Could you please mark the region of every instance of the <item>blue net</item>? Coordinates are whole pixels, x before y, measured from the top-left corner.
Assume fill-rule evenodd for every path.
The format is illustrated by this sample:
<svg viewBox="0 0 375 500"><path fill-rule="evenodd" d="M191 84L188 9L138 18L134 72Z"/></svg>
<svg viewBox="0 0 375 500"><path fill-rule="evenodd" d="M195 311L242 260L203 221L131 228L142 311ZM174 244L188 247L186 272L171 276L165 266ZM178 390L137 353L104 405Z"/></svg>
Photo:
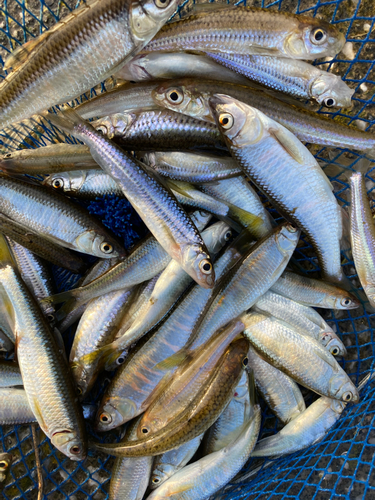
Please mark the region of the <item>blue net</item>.
<svg viewBox="0 0 375 500"><path fill-rule="evenodd" d="M231 499L243 498L252 499L351 499L375 498L375 385L369 382L362 392L360 404L348 406L337 424L320 443L293 455L272 461L250 460L240 477L217 494L214 498ZM375 132L375 120L373 115L375 75L375 6L373 0L275 0L254 0L251 5L322 17L337 25L346 35L348 44L338 57L330 61L318 62L322 67L342 76L349 86L355 90L353 108L344 112L310 107L342 123L354 123L361 129ZM41 432L37 430L44 488L44 499L106 499L113 458L92 452L83 463L72 462L55 449ZM0 4L0 62L2 66L7 55L14 49L50 27L80 3L75 0L3 0ZM340 362L356 384L373 369L374 347L373 329L375 318L362 309L350 311L320 311L331 326L341 336L349 355ZM4 427L0 428L1 446L14 457L11 472L2 494L5 499L37 499L38 480L31 426ZM353 152L309 146L332 181L339 203L346 207L350 198L348 180L352 170L366 171L366 182L370 198L375 200L375 163ZM107 197L87 203L87 208L123 239L125 246L129 246L145 233L145 228L128 202L114 197ZM41 147L63 139L71 143L74 139L56 135L41 118L25 121L0 133L0 150L4 152L16 149ZM317 261L307 241L303 239L295 255L304 270L314 275L318 270ZM53 268L57 291L72 287L78 278L60 269ZM266 436L280 428L276 419L263 407L262 435ZM96 404L111 375L105 375L90 396L89 403ZM352 261L347 257L343 264L346 273L356 286L360 286ZM114 84L110 79L76 101L82 101ZM69 333L65 340L69 350L71 340ZM0 71L1 79L7 72ZM89 432L93 433L89 420ZM111 437L118 438L116 431Z"/></svg>

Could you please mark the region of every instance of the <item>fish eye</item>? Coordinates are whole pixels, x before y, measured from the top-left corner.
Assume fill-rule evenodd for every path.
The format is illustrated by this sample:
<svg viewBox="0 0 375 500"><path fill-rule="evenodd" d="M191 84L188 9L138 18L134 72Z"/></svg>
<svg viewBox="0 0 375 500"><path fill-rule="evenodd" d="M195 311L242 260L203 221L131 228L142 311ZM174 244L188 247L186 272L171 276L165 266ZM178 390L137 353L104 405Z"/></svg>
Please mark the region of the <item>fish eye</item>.
<svg viewBox="0 0 375 500"><path fill-rule="evenodd" d="M336 103L335 99L331 98L328 98L323 101L325 106L328 107L332 107L336 105Z"/></svg>
<svg viewBox="0 0 375 500"><path fill-rule="evenodd" d="M169 3L169 1L167 0L154 0L155 6L159 8L165 8Z"/></svg>
<svg viewBox="0 0 375 500"><path fill-rule="evenodd" d="M13 154L9 153L5 155L4 158L10 158L13 156L11 155Z"/></svg>
<svg viewBox="0 0 375 500"><path fill-rule="evenodd" d="M79 396L82 395L83 392L81 387L79 386L77 386L77 393Z"/></svg>
<svg viewBox="0 0 375 500"><path fill-rule="evenodd" d="M249 358L245 357L242 362L242 363L245 368L248 364L248 359Z"/></svg>
<svg viewBox="0 0 375 500"><path fill-rule="evenodd" d="M69 451L73 454L79 454L81 452L81 448L77 445L73 445L70 449Z"/></svg>
<svg viewBox="0 0 375 500"><path fill-rule="evenodd" d="M232 232L231 231L227 231L224 236L225 241L229 241L232 236Z"/></svg>
<svg viewBox="0 0 375 500"><path fill-rule="evenodd" d="M112 422L112 418L111 415L106 412L103 412L99 417L100 422L107 424Z"/></svg>
<svg viewBox="0 0 375 500"><path fill-rule="evenodd" d="M326 31L321 28L317 28L313 30L310 37L311 42L317 44L321 44L325 42L327 36Z"/></svg>
<svg viewBox="0 0 375 500"><path fill-rule="evenodd" d="M147 434L149 431L150 430L146 427L142 427L141 431L143 434Z"/></svg>
<svg viewBox="0 0 375 500"><path fill-rule="evenodd" d="M338 347L333 347L330 351L333 356L337 356L339 354L339 350Z"/></svg>
<svg viewBox="0 0 375 500"><path fill-rule="evenodd" d="M113 246L110 244L106 242L104 242L100 245L100 249L103 253L108 254L112 253L113 251Z"/></svg>
<svg viewBox="0 0 375 500"><path fill-rule="evenodd" d="M156 477L152 479L152 483L155 484L159 483L160 479Z"/></svg>
<svg viewBox="0 0 375 500"><path fill-rule="evenodd" d="M219 122L222 127L226 130L228 130L233 126L234 120L232 115L228 113L221 113L219 117Z"/></svg>
<svg viewBox="0 0 375 500"><path fill-rule="evenodd" d="M2 470L6 470L8 468L9 464L6 460L2 460L1 462L0 460L0 469Z"/></svg>
<svg viewBox="0 0 375 500"><path fill-rule="evenodd" d="M353 394L349 391L347 392L345 392L342 397L342 400L346 402L350 402L352 400L353 396Z"/></svg>
<svg viewBox="0 0 375 500"><path fill-rule="evenodd" d="M59 189L63 187L64 186L64 182L63 179L59 178L57 178L53 180L52 185L55 189Z"/></svg>
<svg viewBox="0 0 375 500"><path fill-rule="evenodd" d="M96 129L99 134L104 136L108 134L108 131L106 126L102 125L100 126Z"/></svg>
<svg viewBox="0 0 375 500"><path fill-rule="evenodd" d="M183 93L178 89L171 89L173 90L169 90L166 95L168 101L172 104L180 104L183 100Z"/></svg>
<svg viewBox="0 0 375 500"><path fill-rule="evenodd" d="M119 365L123 364L125 360L125 357L123 356L121 356L116 359L116 364Z"/></svg>
<svg viewBox="0 0 375 500"><path fill-rule="evenodd" d="M340 301L341 305L345 307L349 307L352 303L351 299L347 297L344 298L340 300L342 301Z"/></svg>
<svg viewBox="0 0 375 500"><path fill-rule="evenodd" d="M208 274L210 273L212 269L212 265L210 261L208 259L204 259L200 262L199 266L201 270L204 274Z"/></svg>
<svg viewBox="0 0 375 500"><path fill-rule="evenodd" d="M292 233L296 233L297 231L297 227L293 225L290 223L289 222L286 226L287 230Z"/></svg>
<svg viewBox="0 0 375 500"><path fill-rule="evenodd" d="M54 315L50 313L50 314L47 315L47 319L49 322L53 322L55 320L55 316Z"/></svg>

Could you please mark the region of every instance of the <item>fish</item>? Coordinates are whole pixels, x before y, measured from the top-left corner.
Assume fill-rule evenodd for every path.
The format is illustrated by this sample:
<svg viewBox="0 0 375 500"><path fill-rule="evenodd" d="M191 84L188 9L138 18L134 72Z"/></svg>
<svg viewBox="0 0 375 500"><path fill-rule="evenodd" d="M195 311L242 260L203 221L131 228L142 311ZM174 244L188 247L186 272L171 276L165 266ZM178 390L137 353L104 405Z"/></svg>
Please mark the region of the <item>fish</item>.
<svg viewBox="0 0 375 500"><path fill-rule="evenodd" d="M224 327L220 329L200 347L186 352L186 359L178 366L176 371L171 375L167 374L150 396L150 404L141 418L137 431L138 439L146 435L151 435L168 426L170 422L185 410L192 402L201 388L210 377L217 364L229 345L244 329L244 324L239 320L233 320ZM167 364L172 361L167 359L163 362ZM175 356L181 356L180 352Z"/></svg>
<svg viewBox="0 0 375 500"><path fill-rule="evenodd" d="M265 208L259 197L247 180L243 176L230 179L220 179L210 183L206 183L200 186L203 192L223 200L236 206L247 212L254 214L262 220L262 225L257 228L257 232L252 232L253 236L257 239L264 237L271 232L275 224L269 213ZM246 219L239 216L239 220L246 228L247 224Z"/></svg>
<svg viewBox="0 0 375 500"><path fill-rule="evenodd" d="M347 353L346 349L340 338L336 335L332 329L314 309L307 307L271 291L267 291L257 302L253 308L253 310L263 313L269 314L287 323L299 333L305 335L311 336L324 345L331 354L335 356L345 356ZM309 320L309 316L313 318Z"/></svg>
<svg viewBox="0 0 375 500"><path fill-rule="evenodd" d="M217 421L213 425L205 434L202 451L204 456L222 449L229 445L238 438L247 422L250 420L254 410L255 401L250 398L250 390L254 390L249 385L254 383L253 374L250 381L250 375L245 369L236 388L234 395L232 399Z"/></svg>
<svg viewBox="0 0 375 500"><path fill-rule="evenodd" d="M40 175L49 173L50 174L61 172L65 172L73 170L92 169L98 168L97 164L92 157L87 146L79 144L72 144L62 143L31 149L23 149L10 152L3 155L0 159L0 169L12 175L19 174Z"/></svg>
<svg viewBox="0 0 375 500"><path fill-rule="evenodd" d="M351 101L354 91L337 75L324 71L317 67L299 60L247 54L237 54L207 53L213 60L234 71L266 86L302 99L314 99L321 105L328 107L351 107Z"/></svg>
<svg viewBox="0 0 375 500"><path fill-rule="evenodd" d="M189 116L182 116L174 111L162 109L124 113L118 113L100 118L92 122L92 126L108 139L112 139L123 148L127 150L158 150L195 149L224 150L225 146L217 128L213 123L205 122Z"/></svg>
<svg viewBox="0 0 375 500"><path fill-rule="evenodd" d="M87 265L78 254L51 241L36 233L29 230L26 231L23 225L12 220L0 213L0 231L5 235L34 254L55 265L66 269L75 274L86 272Z"/></svg>
<svg viewBox="0 0 375 500"><path fill-rule="evenodd" d="M100 276L83 286L43 299L43 302L55 304L74 299L76 305L87 302L91 299L113 291L129 288L148 280L155 276L165 268L172 258L169 255L153 236L150 235L133 247L128 257L109 269ZM191 216L198 229L202 230L211 218L211 215L206 213L197 211Z"/></svg>
<svg viewBox="0 0 375 500"><path fill-rule="evenodd" d="M36 419L28 401L26 393L24 389L20 387L1 387L0 390L1 403L0 408L0 425L18 425L36 422Z"/></svg>
<svg viewBox="0 0 375 500"><path fill-rule="evenodd" d="M15 262L23 280L31 293L38 303L43 298L52 295L54 292L54 284L52 274L46 262L41 258L26 248L19 244L9 238L6 238ZM55 310L53 306L42 307L41 308L47 319L52 324L55 320Z"/></svg>
<svg viewBox="0 0 375 500"><path fill-rule="evenodd" d="M67 172L59 172L51 175L44 179L43 184L44 185L57 191L76 198L85 199L90 199L107 195L114 195L123 198L124 194L114 179L100 169L93 170L78 170Z"/></svg>
<svg viewBox="0 0 375 500"><path fill-rule="evenodd" d="M371 210L367 195L367 191L365 181L361 173L353 173L350 179L351 193L350 222L350 228L351 245L355 267L357 271L360 282L371 306L375 307L375 253L374 255L375 233Z"/></svg>
<svg viewBox="0 0 375 500"><path fill-rule="evenodd" d="M195 327L189 342L189 349L194 349L206 342L213 333L233 319L238 317L250 308L264 292L269 289L273 282L277 280L287 265L299 239L300 231L289 223L279 226L272 232L249 249L246 255L218 282L211 300L203 311L199 321Z"/></svg>
<svg viewBox="0 0 375 500"><path fill-rule="evenodd" d="M73 11L59 22L36 38L30 40L12 53L5 62L4 69L14 69L0 85L0 121L2 129L54 105L69 101L105 80L143 48L175 11L177 7L177 0L141 0L132 3L127 0L90 0L88 3Z"/></svg>
<svg viewBox="0 0 375 500"><path fill-rule="evenodd" d="M1 487L5 482L8 476L12 462L12 454L8 453L3 452L5 453L0 453L0 489L2 488Z"/></svg>
<svg viewBox="0 0 375 500"><path fill-rule="evenodd" d="M301 142L336 148L346 148L359 151L375 159L375 134L363 131L353 126L349 126L328 118L321 114L315 113L297 105L292 105L266 93L255 89L239 85L209 81L201 79L183 79L172 82L160 83L159 87L153 90L152 94L156 104L187 115L214 123L214 119L208 100L215 94L226 94L250 106L254 107L292 132Z"/></svg>
<svg viewBox="0 0 375 500"><path fill-rule="evenodd" d="M0 360L0 387L4 387L21 386L23 385L21 374L19 368L16 363L12 361Z"/></svg>
<svg viewBox="0 0 375 500"><path fill-rule="evenodd" d="M347 405L345 402L325 397L321 397L315 401L302 413L294 420L290 422L280 431L274 435L261 439L257 444L251 456L254 457L275 457L301 450L317 443L321 441L327 433L336 423L342 414ZM358 387L358 392L365 386L369 379L367 375Z"/></svg>
<svg viewBox="0 0 375 500"><path fill-rule="evenodd" d="M149 403L148 398L166 373L161 366L162 362L173 355L187 344L205 306L209 302L213 290L203 288L196 285L183 297L178 306L165 321L127 363L123 364L117 371L101 401L95 424L98 431L106 431L119 426L144 412L147 408ZM218 259L215 263L215 271L218 278L225 274L249 249L251 242L245 229L233 242Z"/></svg>
<svg viewBox="0 0 375 500"><path fill-rule="evenodd" d="M153 463L153 457L119 457L115 459L111 473L108 500L142 500L147 488ZM122 442L131 441L137 438L136 434L137 422L136 420L126 432Z"/></svg>
<svg viewBox="0 0 375 500"><path fill-rule="evenodd" d="M316 160L303 144L288 130L256 109L227 96L217 95L210 99L210 104L219 128L224 136L231 153L252 181L260 188L283 215L306 233L317 255L322 272L328 281L339 283L344 281L340 255L340 241L342 237L342 222L341 209L332 191L332 187Z"/></svg>
<svg viewBox="0 0 375 500"><path fill-rule="evenodd" d="M12 304L14 310L17 353L17 357L28 402L42 430L50 439L53 445L72 460L82 460L86 457L87 445L82 412L76 401L76 395L65 358L61 355L59 346L53 333L42 312L26 286L13 267L13 263L5 241L3 238L0 245L2 255L0 271L0 283Z"/></svg>
<svg viewBox="0 0 375 500"><path fill-rule="evenodd" d="M29 230L60 246L98 257L102 258L125 257L125 250L101 223L92 216L84 209L61 195L47 190L41 186L5 176L0 176L0 211L4 216L22 226L25 232Z"/></svg>
<svg viewBox="0 0 375 500"><path fill-rule="evenodd" d="M170 422L168 426L154 434L132 442L108 444L104 443L93 443L96 449L116 456L140 456L157 455L175 448L196 437L206 430L220 415L233 396L237 384L242 374L243 369L247 362L246 356L249 342L243 337L230 344L211 376L187 409Z"/></svg>
<svg viewBox="0 0 375 500"><path fill-rule="evenodd" d="M149 486L150 490L157 488L173 475L186 466L194 456L202 441L204 434L202 434L183 444L177 448L157 456L154 459Z"/></svg>
<svg viewBox="0 0 375 500"><path fill-rule="evenodd" d="M159 51L168 52L174 52L185 50L208 52L267 55L297 59L312 60L320 57L335 56L343 47L345 43L345 36L338 31L336 27L320 19L277 11L241 6L218 5L213 7L205 5L197 12L193 11L189 17L164 26L159 32L146 46L144 52L151 52Z"/></svg>
<svg viewBox="0 0 375 500"><path fill-rule="evenodd" d="M196 226L170 193L155 177L149 175L144 165L139 162L110 142L96 131L89 123L83 121L71 107L62 115L57 116L51 114L51 118L54 123L85 142L90 148L91 154L103 169L107 173L118 183L126 197L140 216L144 223L170 256L180 263L181 267L199 284L204 287L213 288L215 281L214 271L210 256Z"/></svg>
<svg viewBox="0 0 375 500"><path fill-rule="evenodd" d="M184 151L186 152L172 151L168 152L156 151L153 152L141 151L136 153L136 157L149 166L161 175L173 180L189 182L195 184L207 183L229 178L236 177L242 174L242 171L233 158L224 156L217 156L208 153L192 152Z"/></svg>
<svg viewBox="0 0 375 500"><path fill-rule="evenodd" d="M183 468L169 479L159 488L153 491L147 498L147 500L155 500L169 498L173 499L196 500L200 500L208 498L223 487L240 471L247 461L256 443L260 431L261 415L260 407L256 406L253 416L247 421L240 435L223 449L216 451Z"/></svg>
<svg viewBox="0 0 375 500"><path fill-rule="evenodd" d="M359 398L358 391L348 376L335 359L322 345L313 338L301 335L285 323L270 316L255 312L240 317L246 328L243 333L250 341L255 350L269 363L283 372L301 385L321 395L346 402L358 402Z"/></svg>
<svg viewBox="0 0 375 500"><path fill-rule="evenodd" d="M285 425L300 415L306 408L303 396L296 382L287 375L267 362L251 345L248 352L249 364L253 370L256 388L270 409L282 423Z"/></svg>
<svg viewBox="0 0 375 500"><path fill-rule="evenodd" d="M137 82L158 80L159 79L170 79L186 77L195 77L199 78L203 75L208 79L223 81L227 81L246 85L250 82L244 77L224 68L205 55L194 54L185 52L174 52L164 53L152 52L150 53L142 53L137 55L116 73L116 78Z"/></svg>
<svg viewBox="0 0 375 500"><path fill-rule="evenodd" d="M286 270L276 282L271 287L272 291L306 306L342 310L351 310L359 307L360 303L354 295L336 285L320 280L297 274L288 270Z"/></svg>

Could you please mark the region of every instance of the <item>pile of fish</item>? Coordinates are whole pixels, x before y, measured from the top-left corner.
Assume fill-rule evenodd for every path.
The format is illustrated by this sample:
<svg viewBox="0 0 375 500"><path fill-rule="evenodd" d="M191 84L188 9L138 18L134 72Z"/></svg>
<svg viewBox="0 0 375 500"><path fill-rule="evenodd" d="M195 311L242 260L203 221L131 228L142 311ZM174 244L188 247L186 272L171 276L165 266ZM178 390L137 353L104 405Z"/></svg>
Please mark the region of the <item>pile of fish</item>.
<svg viewBox="0 0 375 500"><path fill-rule="evenodd" d="M352 207L350 217L336 201L331 183L303 142L352 149L372 157L375 152L375 136L309 112L298 98L312 99L327 107L350 107L353 91L338 77L304 61L333 57L344 47L345 37L336 27L322 20L270 10L211 4L195 5L185 18L165 24L178 8L177 0L90 0L47 31L14 51L4 65L10 72L0 87L0 127L5 128L39 113L61 134L68 134L82 143L64 143L7 152L0 160L0 349L17 360L0 362L0 424L37 423L55 447L72 460L85 460L89 448L116 456L109 491L109 499L205 499L222 488L238 474L250 457L275 457L303 449L320 440L337 421L347 404L359 402L359 390L336 360L347 353L343 342L314 308L348 310L359 307L375 308L375 231L362 173L351 177ZM150 232L128 251L110 230L86 210L80 201L111 194L128 200ZM101 433L128 424L122 442L115 442L112 433L101 443L87 436L82 403L101 384L99 374L116 370L95 414L95 429ZM321 280L303 276L294 254L302 230L310 242L321 269ZM71 100L113 75L117 82L113 89L75 106L48 112L51 107ZM351 240L352 253L363 290L356 290L342 272L340 246L343 240ZM55 294L50 263L82 276L75 289ZM261 422L260 397L284 426L277 434L258 440ZM287 221L277 224L258 196L260 191ZM62 335L75 324L74 340L67 359ZM4 479L11 460L8 454L0 455L0 481ZM320 396L306 409L305 388ZM32 179L43 174L43 183Z"/></svg>

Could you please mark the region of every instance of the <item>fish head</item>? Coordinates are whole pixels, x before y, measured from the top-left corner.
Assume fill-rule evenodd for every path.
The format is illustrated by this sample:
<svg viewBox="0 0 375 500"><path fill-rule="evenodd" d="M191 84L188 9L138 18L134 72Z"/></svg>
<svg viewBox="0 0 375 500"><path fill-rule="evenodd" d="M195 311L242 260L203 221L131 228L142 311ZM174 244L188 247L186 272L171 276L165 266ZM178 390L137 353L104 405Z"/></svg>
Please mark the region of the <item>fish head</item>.
<svg viewBox="0 0 375 500"><path fill-rule="evenodd" d="M326 298L327 303L328 307L335 309L348 310L354 309L359 307L360 303L355 296L348 292L342 289L342 293L339 293Z"/></svg>
<svg viewBox="0 0 375 500"><path fill-rule="evenodd" d="M210 107L218 127L228 143L236 147L240 147L245 145L254 144L262 140L266 132L264 125L263 116L255 109L241 102L223 94L216 94L209 99Z"/></svg>
<svg viewBox="0 0 375 500"><path fill-rule="evenodd" d="M130 126L136 119L136 115L133 113L117 113L112 115L104 117L92 122L92 126L98 131L109 139L113 139L115 137L123 137Z"/></svg>
<svg viewBox="0 0 375 500"><path fill-rule="evenodd" d="M121 69L117 75L118 76L127 81L135 81L140 82L138 81L148 80L152 79L151 75L146 71L145 65L148 59L147 54L143 54L135 57L130 61L123 67Z"/></svg>
<svg viewBox="0 0 375 500"><path fill-rule="evenodd" d="M204 211L202 210L197 210L189 214L190 217L192 221L195 225L199 231L202 231L207 224L209 223L212 218L212 214Z"/></svg>
<svg viewBox="0 0 375 500"><path fill-rule="evenodd" d="M91 389L95 381L95 377L93 377L93 370L87 369L87 366L79 361L71 363L70 367L77 389L78 396L81 401Z"/></svg>
<svg viewBox="0 0 375 500"><path fill-rule="evenodd" d="M207 250L203 246L196 244L189 244L181 251L182 259L182 267L198 284L204 288L213 288L215 281L215 273L211 258Z"/></svg>
<svg viewBox="0 0 375 500"><path fill-rule="evenodd" d="M135 157L141 162L153 168L157 166L156 156L154 152L145 152L141 151L135 153Z"/></svg>
<svg viewBox="0 0 375 500"><path fill-rule="evenodd" d="M231 240L232 236L232 231L230 227L225 222L221 222L221 221L214 224L207 229L202 233L202 236L206 245L210 250L213 254L217 254L221 250L225 244Z"/></svg>
<svg viewBox="0 0 375 500"><path fill-rule="evenodd" d="M10 469L12 462L12 456L8 453L0 453L0 483L4 482L6 479Z"/></svg>
<svg viewBox="0 0 375 500"><path fill-rule="evenodd" d="M296 59L314 59L319 57L332 56L336 55L343 47L346 40L344 35L338 31L334 25L320 19L314 19L306 17L299 19L299 26L288 35L284 40L283 49L287 56Z"/></svg>
<svg viewBox="0 0 375 500"><path fill-rule="evenodd" d="M136 416L136 404L131 400L126 398L112 397L105 401L100 406L95 419L95 427L97 431L102 432L110 430L115 428L130 420Z"/></svg>
<svg viewBox="0 0 375 500"><path fill-rule="evenodd" d="M330 399L330 408L336 413L340 415L343 411L345 409L346 405L343 401L340 401L332 399L331 401Z"/></svg>
<svg viewBox="0 0 375 500"><path fill-rule="evenodd" d="M74 431L64 430L65 431L55 432L51 438L51 441L54 446L72 460L76 461L85 460L87 453L87 449L86 445L80 437Z"/></svg>
<svg viewBox="0 0 375 500"><path fill-rule="evenodd" d="M157 32L173 14L176 10L178 6L178 0L139 0L131 3L131 6L129 14L131 31L132 36L135 41L147 43Z"/></svg>
<svg viewBox="0 0 375 500"><path fill-rule="evenodd" d="M159 463L154 469L151 475L149 485L150 489L154 489L158 487L173 475L176 471L176 467L170 464L163 463Z"/></svg>
<svg viewBox="0 0 375 500"><path fill-rule="evenodd" d="M82 186L85 181L87 174L84 170L78 170L80 171L64 172L58 173L50 175L44 180L42 184L53 188L57 191L66 192L73 192L79 190Z"/></svg>
<svg viewBox="0 0 375 500"><path fill-rule="evenodd" d="M280 251L289 255L293 252L298 242L300 235L300 231L297 227L290 223L287 223L279 227L276 237L276 240Z"/></svg>
<svg viewBox="0 0 375 500"><path fill-rule="evenodd" d="M335 337L337 336L332 336L330 332L324 332L322 335L322 343L324 343L324 345L329 351L333 356L345 356L347 353L346 349L340 340Z"/></svg>
<svg viewBox="0 0 375 500"><path fill-rule="evenodd" d="M189 116L200 119L206 119L212 115L207 104L210 96L209 94L200 90L193 84L183 80L175 81L173 86L167 83L161 84L153 90L152 89L151 95L155 103L173 111L182 113Z"/></svg>
<svg viewBox="0 0 375 500"><path fill-rule="evenodd" d="M112 238L96 230L87 230L78 236L75 241L76 249L81 252L96 256L96 257L109 259L110 258L122 257L125 256L125 250Z"/></svg>
<svg viewBox="0 0 375 500"><path fill-rule="evenodd" d="M343 373L339 373L332 377L329 384L330 388L330 392L336 399L341 400L345 403L349 403L350 402L355 403L359 401L359 394L357 389L348 377L344 371Z"/></svg>
<svg viewBox="0 0 375 500"><path fill-rule="evenodd" d="M327 107L344 107L348 108L352 107L352 97L355 92L344 83L339 76L329 73L324 72L319 77L315 79L310 88L311 94L317 101L318 103Z"/></svg>

